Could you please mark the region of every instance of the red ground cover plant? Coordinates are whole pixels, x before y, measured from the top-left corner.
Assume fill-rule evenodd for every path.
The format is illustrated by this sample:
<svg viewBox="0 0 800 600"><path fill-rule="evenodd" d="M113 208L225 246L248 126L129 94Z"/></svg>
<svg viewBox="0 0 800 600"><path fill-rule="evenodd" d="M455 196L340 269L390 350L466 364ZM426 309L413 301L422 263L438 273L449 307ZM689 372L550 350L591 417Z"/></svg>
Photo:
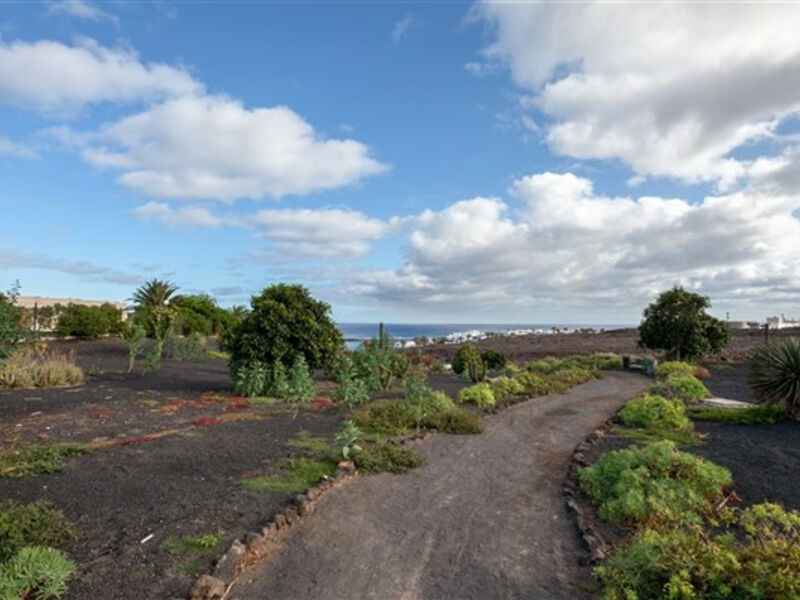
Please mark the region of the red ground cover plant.
<svg viewBox="0 0 800 600"><path fill-rule="evenodd" d="M322 408L327 408L334 407L335 403L330 399L326 397L317 397L312 400L312 404L317 407Z"/></svg>
<svg viewBox="0 0 800 600"><path fill-rule="evenodd" d="M222 422L219 418L215 417L202 417L192 421L192 425L198 427L209 426L213 426L221 423Z"/></svg>
<svg viewBox="0 0 800 600"><path fill-rule="evenodd" d="M234 396L226 398L226 405L224 409L225 412L231 412L239 410L243 410L249 408L251 405L248 399L244 397Z"/></svg>
<svg viewBox="0 0 800 600"><path fill-rule="evenodd" d="M135 437L124 439L116 443L117 446L128 446L156 440L158 437L150 435L145 435L143 436Z"/></svg>
<svg viewBox="0 0 800 600"><path fill-rule="evenodd" d="M93 411L92 416L97 419L111 419L116 417L116 414L110 410L105 408L100 408Z"/></svg>

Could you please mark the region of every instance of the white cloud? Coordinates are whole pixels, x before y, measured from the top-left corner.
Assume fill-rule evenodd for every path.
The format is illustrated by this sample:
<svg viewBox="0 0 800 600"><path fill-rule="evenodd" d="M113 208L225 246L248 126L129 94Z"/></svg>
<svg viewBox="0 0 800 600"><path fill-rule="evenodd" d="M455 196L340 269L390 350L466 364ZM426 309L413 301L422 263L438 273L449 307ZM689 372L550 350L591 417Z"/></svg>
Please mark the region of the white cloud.
<svg viewBox="0 0 800 600"><path fill-rule="evenodd" d="M397 44L408 34L409 30L415 22L414 15L409 14L395 22L391 35L393 43Z"/></svg>
<svg viewBox="0 0 800 600"><path fill-rule="evenodd" d="M88 103L109 102L130 102L142 99L156 99L199 92L203 88L186 70L161 63L142 63L133 51L125 49L104 47L89 39L81 39L77 45L71 46L56 41L42 40L34 42L16 41L8 43L0 40L0 102L8 103L48 111L72 111Z"/></svg>
<svg viewBox="0 0 800 600"><path fill-rule="evenodd" d="M83 279L128 285L137 285L144 281L144 276L125 272L85 261L73 261L55 258L39 253L24 253L9 249L0 248L0 271L8 271L14 269L37 269L61 272L77 276Z"/></svg>
<svg viewBox="0 0 800 600"><path fill-rule="evenodd" d="M31 159L38 158L38 154L35 149L28 145L19 143L4 137L0 136L0 156L6 155L14 157Z"/></svg>
<svg viewBox="0 0 800 600"><path fill-rule="evenodd" d="M167 198L233 200L240 198L260 199L269 196L276 198L289 194L303 194L355 184L364 177L384 172L388 167L372 157L367 146L355 140L326 138L288 107L247 108L234 99L221 96L186 96L165 101L144 111L104 126L92 136L95 140L84 151L84 157L95 166L123 170L119 180L136 191L152 196Z"/></svg>
<svg viewBox="0 0 800 600"><path fill-rule="evenodd" d="M734 194L708 197L696 205L683 200L655 197L607 197L596 193L590 180L570 174L541 173L516 180L510 191L513 202L492 198L465 199L439 211L426 211L410 221L409 249L404 264L393 271L374 271L363 275L347 287L351 294L416 307L490 316L495 309L499 321L527 314L530 320L542 309L563 312L565 308L585 308L599 311L622 308L637 312L658 292L678 282L713 297L714 302L759 304L800 302L800 221L795 215L800 206L800 194L780 194L752 185Z"/></svg>
<svg viewBox="0 0 800 600"><path fill-rule="evenodd" d="M724 190L746 174L748 162L731 157L732 151L749 142L771 135L777 123L800 110L800 5L788 3L616 3L596 2L499 3L481 2L475 11L495 27L495 40L485 51L486 60L507 63L516 82L533 93L532 104L551 119L545 135L551 150L578 158L621 159L642 176L672 176L688 181L715 181Z"/></svg>
<svg viewBox="0 0 800 600"><path fill-rule="evenodd" d="M107 21L118 25L118 17L100 8L94 4L85 0L58 0L51 3L48 7L47 13L51 15L65 15L82 20L86 20L96 22Z"/></svg>
<svg viewBox="0 0 800 600"><path fill-rule="evenodd" d="M190 206L175 209L164 203L152 201L142 205L133 210L131 214L141 219L148 220L156 220L170 227L201 228L218 228L227 222L225 218L219 217L206 208Z"/></svg>

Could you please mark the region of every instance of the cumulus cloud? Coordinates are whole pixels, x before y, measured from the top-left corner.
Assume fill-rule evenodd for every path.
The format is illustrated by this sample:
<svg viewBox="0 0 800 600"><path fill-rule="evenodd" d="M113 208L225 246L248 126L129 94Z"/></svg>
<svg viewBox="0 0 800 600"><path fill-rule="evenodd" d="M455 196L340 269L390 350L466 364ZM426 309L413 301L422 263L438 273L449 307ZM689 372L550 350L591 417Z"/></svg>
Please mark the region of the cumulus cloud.
<svg viewBox="0 0 800 600"><path fill-rule="evenodd" d="M505 315L545 309L562 310L566 307L639 308L658 292L678 282L713 297L715 301L758 303L800 301L800 223L796 212L800 207L800 195L782 194L753 185L736 193L708 197L695 204L679 199L655 197L608 197L596 193L590 180L568 173L541 173L518 179L510 189L511 199L477 198L461 201L439 211L426 211L410 221L409 248L404 264L395 270L373 271L355 280L348 288L353 295L423 307L443 307L471 312L499 310Z"/></svg>
<svg viewBox="0 0 800 600"><path fill-rule="evenodd" d="M486 1L477 5L475 12L494 26L494 40L485 50L486 61L507 63L515 81L533 94L529 103L550 118L544 135L552 151L584 159L621 159L640 176L673 176L691 182L714 181L724 190L746 174L749 162L735 158L735 149L773 133L777 124L800 109L800 6L783 3L752 4L682 3L614 3L596 2L498 3Z"/></svg>
<svg viewBox="0 0 800 600"><path fill-rule="evenodd" d="M355 140L325 138L289 107L247 108L236 100L221 96L186 96L165 101L139 113L106 125L93 135L93 141L84 151L84 157L95 166L122 170L119 181L131 188L147 195L166 198L234 200L240 198L260 199L267 196L278 198L287 194L302 194L354 184L364 177L384 172L388 167L371 156L367 146Z"/></svg>
<svg viewBox="0 0 800 600"><path fill-rule="evenodd" d="M130 102L142 99L155 99L201 92L202 86L184 69L161 63L142 63L133 51L122 48L107 48L90 39L82 39L72 46L51 40L0 42L0 102L49 111L75 110L86 104L106 101L117 102Z"/></svg>
<svg viewBox="0 0 800 600"><path fill-rule="evenodd" d="M85 0L57 0L49 5L47 11L48 15L64 15L82 20L97 22L107 21L118 25L118 18L114 15Z"/></svg>
<svg viewBox="0 0 800 600"><path fill-rule="evenodd" d="M144 276L125 272L99 265L86 261L72 261L51 257L47 255L38 253L23 253L8 249L0 248L0 270L23 269L38 269L65 273L89 280L128 285L137 285L144 281Z"/></svg>

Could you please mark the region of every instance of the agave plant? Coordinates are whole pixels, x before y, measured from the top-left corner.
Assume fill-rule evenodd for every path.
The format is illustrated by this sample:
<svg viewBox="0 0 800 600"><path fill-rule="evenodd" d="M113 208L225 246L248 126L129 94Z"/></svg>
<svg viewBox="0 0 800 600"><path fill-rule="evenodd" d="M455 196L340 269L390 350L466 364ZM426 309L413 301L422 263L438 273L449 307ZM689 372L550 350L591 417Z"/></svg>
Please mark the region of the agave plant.
<svg viewBox="0 0 800 600"><path fill-rule="evenodd" d="M758 349L751 358L749 364L748 382L756 397L764 402L783 404L794 418L800 419L800 338L788 338L780 342L768 344Z"/></svg>

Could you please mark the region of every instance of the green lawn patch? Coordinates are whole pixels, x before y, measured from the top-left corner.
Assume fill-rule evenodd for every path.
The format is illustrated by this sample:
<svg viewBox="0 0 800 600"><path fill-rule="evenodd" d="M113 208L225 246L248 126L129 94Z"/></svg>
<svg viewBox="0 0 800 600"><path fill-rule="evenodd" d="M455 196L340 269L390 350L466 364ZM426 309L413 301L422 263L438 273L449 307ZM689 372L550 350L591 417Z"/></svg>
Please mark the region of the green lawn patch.
<svg viewBox="0 0 800 600"><path fill-rule="evenodd" d="M324 475L331 476L336 472L336 465L329 461L314 460L302 457L294 457L286 460L283 466L283 473L279 475L268 475L246 478L242 480L242 485L247 489L254 491L259 491L289 493L301 493L314 486Z"/></svg>
<svg viewBox="0 0 800 600"><path fill-rule="evenodd" d="M19 478L41 474L50 474L59 472L63 468L65 458L86 453L90 450L85 444L22 444L0 454L0 477L11 478Z"/></svg>
<svg viewBox="0 0 800 600"><path fill-rule="evenodd" d="M787 413L784 407L772 404L763 404L745 408L735 408L713 407L691 410L688 415L695 420L722 422L746 425L747 424L771 424L787 418Z"/></svg>
<svg viewBox="0 0 800 600"><path fill-rule="evenodd" d="M309 431L300 431L292 438L287 441L287 445L299 449L305 450L314 455L322 455L327 454L330 450L330 445L328 441L321 437L312 436Z"/></svg>
<svg viewBox="0 0 800 600"><path fill-rule="evenodd" d="M169 553L183 557L178 567L184 572L190 575L195 576L206 570L210 567L216 555L223 538L224 532L220 531L216 533L167 537L160 546Z"/></svg>
<svg viewBox="0 0 800 600"><path fill-rule="evenodd" d="M62 512L46 501L39 501L26 504L22 504L8 500L0 504L0 562L10 559L17 552L26 546L59 545L73 538L75 533L73 528L66 519Z"/></svg>

